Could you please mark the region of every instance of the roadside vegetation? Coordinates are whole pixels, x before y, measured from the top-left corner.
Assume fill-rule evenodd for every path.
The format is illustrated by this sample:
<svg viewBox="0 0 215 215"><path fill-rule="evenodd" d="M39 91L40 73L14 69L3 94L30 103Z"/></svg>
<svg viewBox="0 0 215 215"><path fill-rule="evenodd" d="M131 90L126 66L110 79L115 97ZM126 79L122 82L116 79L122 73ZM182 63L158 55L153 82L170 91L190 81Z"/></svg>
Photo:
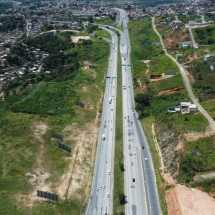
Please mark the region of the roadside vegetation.
<svg viewBox="0 0 215 215"><path fill-rule="evenodd" d="M201 45L211 45L215 44L215 38L214 40L215 34L215 25L211 25L213 26L209 26L202 28L197 28L193 29L194 34L196 42Z"/></svg>
<svg viewBox="0 0 215 215"><path fill-rule="evenodd" d="M214 157L215 151L214 141L214 137L209 137L200 139L190 142L185 145L185 152L182 156L181 160L181 164L179 181L186 182L191 182L194 176L198 173L200 173L210 171L214 171L215 169ZM207 185L207 181L205 181L206 183ZM195 183L198 184L198 182ZM203 181L202 184L204 184Z"/></svg>
<svg viewBox="0 0 215 215"><path fill-rule="evenodd" d="M156 172L157 181L162 209L165 215L167 213L165 200L164 198L166 189L168 189L168 185L164 181L159 170L160 166L160 159L155 145L152 127L155 124L155 132L159 141L166 140L169 131L176 138L167 143L163 142L160 146L165 161L169 159L163 147L169 147L173 144L173 149L177 147L179 137L184 137L184 135L194 132L204 132L208 126L208 122L207 121L200 112L194 114L184 115L177 113L171 114L166 111L170 107L175 107L180 105L180 102L187 101L191 101L184 86L182 78L176 65L168 58L164 54L161 47L159 39L154 32L151 25L151 19L146 18L137 21L130 21L129 23L131 46L132 46L131 55L131 61L134 81L136 109L142 122L150 147ZM152 75L160 75L168 71L175 71L176 75L168 78L154 81L155 80L150 80ZM183 163L183 157L185 155L182 150L172 157L178 157ZM179 178L181 183L186 183L186 179L181 177L182 173ZM207 157L208 152L206 149L205 156ZM156 18L157 22L163 21ZM168 31L162 36L168 35ZM176 162L176 159L171 161L172 163ZM170 20L164 17L165 21ZM173 16L169 18L172 20ZM189 164L186 162L185 166ZM173 31L170 28L169 31Z"/></svg>
<svg viewBox="0 0 215 215"><path fill-rule="evenodd" d="M5 214L75 214L83 214L86 208L88 198L89 184L85 184L84 188L74 191L68 195L58 193L59 186L63 186L63 191L70 184L66 183L64 186L61 176L66 174L69 167L76 158L79 150L76 146L79 139L75 139L75 135L79 135L78 130L89 132L85 125L98 126L94 122L100 110L102 94L104 87L104 79L106 71L108 59L109 47L107 43L92 36L90 40L80 42L75 44L71 40L71 34L65 33L54 35L50 34L35 38L25 39L25 43L29 46L33 46L41 49L50 55L44 61L44 66L48 69L38 73L28 73L23 75L22 78L17 77L6 85L4 89L6 92L5 101L0 101L0 132L1 136L0 145L0 172L2 173L0 177L0 211ZM36 189L58 194L60 199L56 204L45 200L41 201L36 196ZM93 168L92 163L91 164L86 160L93 155L93 145L97 142L92 139L88 146L84 146L87 158L81 158L89 170ZM53 133L61 134L64 138L63 143L72 147L72 153L70 154L58 148L59 141L51 137ZM17 54L16 57L22 61L25 56ZM88 183L90 183L91 175L88 175ZM80 160L76 165L82 164ZM44 73L49 69L50 73ZM85 166L79 166L84 170ZM83 179L79 178L76 183ZM18 46L18 50L23 49ZM97 135L89 133L91 136Z"/></svg>
<svg viewBox="0 0 215 215"><path fill-rule="evenodd" d="M123 146L123 138L122 140L123 134L123 126L122 117L123 119L122 112L122 75L121 70L122 72L121 61L120 50L118 50L118 66L117 71L118 69L117 80L117 94L116 115L116 129L115 146L115 150L114 171L114 183L113 210L113 214L120 215L124 215L125 208L124 206L126 202L125 203L124 186L124 167Z"/></svg>
<svg viewBox="0 0 215 215"><path fill-rule="evenodd" d="M203 136L208 132L208 123L204 117L199 113L193 115L177 116L177 114L173 114L169 116L163 114L159 119L160 122L164 122L170 128L174 128L177 132L183 136L185 145L184 152L179 154L180 162L180 166L178 180L180 183L184 183L190 186L198 187L198 184L205 191L210 193L214 186L213 181L209 179L197 181L193 181L195 175L207 173L209 171L214 172L215 168L213 164L211 155L214 154L214 136L207 137ZM180 49L176 48L172 53L168 50L175 58L177 54L182 54L178 60L180 63L184 63L185 68L189 74L190 81L196 96L211 116L215 119L214 98L215 91L214 90L215 83L214 82L214 73L210 68L214 61L212 60L204 61L204 55L214 53L213 34L214 26L210 26L203 28L197 28L193 30L196 41L200 46L198 49L188 48ZM169 37L169 27L157 28L163 35L164 40ZM186 23L191 20L200 19L200 17L190 17L179 16L179 20ZM202 138L193 141L192 138L187 140L184 134L199 135ZM175 106L174 102L176 94L166 97L166 102ZM173 33L175 38L179 31L174 31ZM159 102L155 108L159 111L158 105L163 104ZM177 124L170 126L171 122L177 122ZM164 44L168 47L167 43Z"/></svg>

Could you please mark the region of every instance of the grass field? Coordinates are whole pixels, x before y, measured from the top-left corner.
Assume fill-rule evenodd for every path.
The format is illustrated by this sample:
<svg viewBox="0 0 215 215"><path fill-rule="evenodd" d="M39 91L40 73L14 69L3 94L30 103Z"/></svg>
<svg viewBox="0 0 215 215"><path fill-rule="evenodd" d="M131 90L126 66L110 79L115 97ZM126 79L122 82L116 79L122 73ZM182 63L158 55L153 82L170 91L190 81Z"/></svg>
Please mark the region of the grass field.
<svg viewBox="0 0 215 215"><path fill-rule="evenodd" d="M115 154L114 175L114 195L113 210L113 214L119 215L123 215L125 210L124 205L120 205L119 200L119 196L124 193L124 173L121 168L124 162L123 153L123 141L122 137L123 137L122 110L122 73L120 53L118 55L118 65L117 86L117 97L116 118L116 128L115 149Z"/></svg>
<svg viewBox="0 0 215 215"><path fill-rule="evenodd" d="M8 215L15 214L36 214L40 215L45 214L84 214L87 202L73 197L66 200L61 199L57 204L46 201L36 201L32 202L31 197L37 183L31 182L32 177L25 174L30 173L36 175L45 175L48 171L49 175L45 178L43 183L48 184L55 191L56 186L59 182L61 176L67 168L69 164L69 159L76 155L67 153L59 149L56 140L51 139L51 133L54 132L61 134L66 125L76 124L80 129L84 129L85 124L95 120L97 109L97 105L104 87L104 79L107 67L109 49L107 43L95 38L92 46L77 48L82 59L83 67L87 59L93 67L93 69L86 70L82 68L74 79L68 81L58 82L41 82L28 88L23 93L8 97L5 102L1 102L0 109L0 136L1 134L0 144L0 214ZM85 105L84 109L74 105L74 101L77 99ZM65 140L64 143L75 148L76 142L72 140ZM36 169L40 169L43 173L38 173ZM93 80L93 82L89 82L88 79Z"/></svg>
<svg viewBox="0 0 215 215"><path fill-rule="evenodd" d="M103 37L109 39L111 39L111 37L109 33L108 32L101 29L100 29L96 31L95 30L95 35L97 35L99 37Z"/></svg>
<svg viewBox="0 0 215 215"><path fill-rule="evenodd" d="M215 169L214 156L215 150L214 141L214 137L206 137L208 138L203 138L199 139L196 141L188 142L185 146L185 152L182 156L181 161L181 168L180 173L179 180L183 182L188 182L192 181L192 178L195 174L207 171L214 171Z"/></svg>
<svg viewBox="0 0 215 215"><path fill-rule="evenodd" d="M201 45L210 45L215 44L215 39L214 41L215 33L215 25L211 25L213 26L208 26L204 28L197 28L193 29L193 32L196 42Z"/></svg>

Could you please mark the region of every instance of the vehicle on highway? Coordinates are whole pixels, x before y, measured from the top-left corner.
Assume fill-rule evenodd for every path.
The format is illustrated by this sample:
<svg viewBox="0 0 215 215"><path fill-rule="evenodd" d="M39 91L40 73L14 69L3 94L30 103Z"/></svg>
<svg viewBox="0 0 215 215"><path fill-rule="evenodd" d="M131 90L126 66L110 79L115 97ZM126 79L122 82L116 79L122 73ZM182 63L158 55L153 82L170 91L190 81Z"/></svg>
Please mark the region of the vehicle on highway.
<svg viewBox="0 0 215 215"><path fill-rule="evenodd" d="M111 104L112 100L111 96L109 99L109 104Z"/></svg>
<svg viewBox="0 0 215 215"><path fill-rule="evenodd" d="M105 189L105 185L104 184L102 188Z"/></svg>
<svg viewBox="0 0 215 215"><path fill-rule="evenodd" d="M148 160L146 157L145 159L146 163Z"/></svg>
<svg viewBox="0 0 215 215"><path fill-rule="evenodd" d="M105 134L102 134L102 139L104 142L105 138Z"/></svg>
<svg viewBox="0 0 215 215"><path fill-rule="evenodd" d="M112 174L111 173L110 169L108 172L108 175Z"/></svg>
<svg viewBox="0 0 215 215"><path fill-rule="evenodd" d="M111 196L109 195L111 194L107 193L107 197Z"/></svg>

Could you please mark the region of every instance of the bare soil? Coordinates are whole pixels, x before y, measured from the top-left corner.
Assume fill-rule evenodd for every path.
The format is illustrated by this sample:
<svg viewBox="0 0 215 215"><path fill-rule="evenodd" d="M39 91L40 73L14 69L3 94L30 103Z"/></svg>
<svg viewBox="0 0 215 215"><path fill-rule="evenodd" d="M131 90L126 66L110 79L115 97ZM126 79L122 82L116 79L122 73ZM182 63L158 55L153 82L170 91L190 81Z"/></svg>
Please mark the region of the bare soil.
<svg viewBox="0 0 215 215"><path fill-rule="evenodd" d="M78 43L80 39L85 40L89 40L90 38L90 36L72 36L71 39L72 37L72 42L77 43Z"/></svg>
<svg viewBox="0 0 215 215"><path fill-rule="evenodd" d="M177 184L175 187L176 188L166 191L166 199L168 207L168 215L211 215L215 214L215 200L208 195L208 194L196 189L185 187L187 186Z"/></svg>
<svg viewBox="0 0 215 215"><path fill-rule="evenodd" d="M170 95L176 92L180 92L180 91L184 90L184 87L177 87L179 88L175 88L167 90L160 91L158 94L158 96L165 95Z"/></svg>
<svg viewBox="0 0 215 215"><path fill-rule="evenodd" d="M167 47L167 49L170 48L174 47L176 48L179 43L183 42L189 38L189 33L185 32L181 32L182 31L178 32L174 32L174 34L171 34L166 37L164 41L165 47Z"/></svg>
<svg viewBox="0 0 215 215"><path fill-rule="evenodd" d="M200 138L206 137L213 136L215 133L212 129L209 128L208 130L207 128L205 132L191 132L187 133L184 135L187 141L194 141L199 139Z"/></svg>

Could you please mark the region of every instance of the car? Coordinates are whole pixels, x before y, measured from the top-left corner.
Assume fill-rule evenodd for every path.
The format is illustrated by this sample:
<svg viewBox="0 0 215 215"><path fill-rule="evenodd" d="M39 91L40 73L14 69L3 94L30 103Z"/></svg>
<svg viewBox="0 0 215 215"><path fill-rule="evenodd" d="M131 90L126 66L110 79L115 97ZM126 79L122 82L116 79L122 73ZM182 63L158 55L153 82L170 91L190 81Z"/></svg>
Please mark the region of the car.
<svg viewBox="0 0 215 215"><path fill-rule="evenodd" d="M101 191L102 187L102 186L100 186L99 188Z"/></svg>
<svg viewBox="0 0 215 215"><path fill-rule="evenodd" d="M145 159L146 163L148 160L146 157Z"/></svg>
<svg viewBox="0 0 215 215"><path fill-rule="evenodd" d="M132 181L135 182L135 178L133 178Z"/></svg>
<svg viewBox="0 0 215 215"><path fill-rule="evenodd" d="M142 149L144 149L144 146L142 146Z"/></svg>
<svg viewBox="0 0 215 215"><path fill-rule="evenodd" d="M104 184L102 188L105 189L105 185Z"/></svg>
<svg viewBox="0 0 215 215"><path fill-rule="evenodd" d="M136 152L134 152L134 155L136 155Z"/></svg>
<svg viewBox="0 0 215 215"><path fill-rule="evenodd" d="M111 173L110 169L108 172L108 175L112 174Z"/></svg>
<svg viewBox="0 0 215 215"><path fill-rule="evenodd" d="M110 195L108 192L107 195L108 199Z"/></svg>

